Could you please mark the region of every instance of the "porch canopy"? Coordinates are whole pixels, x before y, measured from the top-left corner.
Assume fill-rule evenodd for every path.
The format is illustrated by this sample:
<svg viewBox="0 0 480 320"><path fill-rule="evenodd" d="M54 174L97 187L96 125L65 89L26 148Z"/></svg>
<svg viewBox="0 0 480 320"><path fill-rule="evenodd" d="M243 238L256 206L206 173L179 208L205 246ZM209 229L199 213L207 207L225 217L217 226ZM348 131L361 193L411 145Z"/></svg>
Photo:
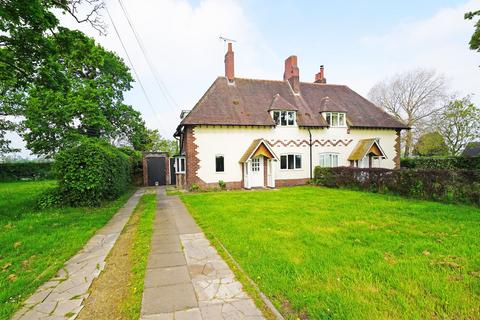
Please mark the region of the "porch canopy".
<svg viewBox="0 0 480 320"><path fill-rule="evenodd" d="M273 151L269 145L262 139L255 139L247 149L246 151L241 158L239 162L244 163L250 160L250 159L261 155L268 159L273 160L278 160L278 158Z"/></svg>
<svg viewBox="0 0 480 320"><path fill-rule="evenodd" d="M274 164L279 160L267 142L262 139L254 139L239 161L241 163L243 172L244 187L248 189L258 187L268 187L275 188L275 168ZM264 160L259 160L262 156Z"/></svg>
<svg viewBox="0 0 480 320"><path fill-rule="evenodd" d="M361 161L364 157L369 156L381 157L388 158L380 145L378 139L373 138L371 139L363 139L359 141L353 150L348 159L350 161Z"/></svg>

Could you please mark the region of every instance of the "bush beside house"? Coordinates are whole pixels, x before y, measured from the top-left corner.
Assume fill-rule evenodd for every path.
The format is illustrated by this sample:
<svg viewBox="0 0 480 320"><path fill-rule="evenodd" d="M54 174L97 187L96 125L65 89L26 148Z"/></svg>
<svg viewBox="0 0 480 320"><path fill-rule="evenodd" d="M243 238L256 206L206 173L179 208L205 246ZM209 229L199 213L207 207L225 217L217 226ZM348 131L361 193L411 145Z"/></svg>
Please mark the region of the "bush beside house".
<svg viewBox="0 0 480 320"><path fill-rule="evenodd" d="M55 159L55 168L59 182L59 186L57 192L62 203L74 206L98 206L102 201L115 199L123 193L131 185L131 172L132 162L127 154L105 142L93 139L85 139L78 145L59 152Z"/></svg>
<svg viewBox="0 0 480 320"><path fill-rule="evenodd" d="M329 187L342 188L348 188L373 192L394 194L421 199L449 202L454 202L480 205L480 170L445 170L423 169L395 170L376 168L369 169L344 167L328 168L316 167L314 175L316 184Z"/></svg>

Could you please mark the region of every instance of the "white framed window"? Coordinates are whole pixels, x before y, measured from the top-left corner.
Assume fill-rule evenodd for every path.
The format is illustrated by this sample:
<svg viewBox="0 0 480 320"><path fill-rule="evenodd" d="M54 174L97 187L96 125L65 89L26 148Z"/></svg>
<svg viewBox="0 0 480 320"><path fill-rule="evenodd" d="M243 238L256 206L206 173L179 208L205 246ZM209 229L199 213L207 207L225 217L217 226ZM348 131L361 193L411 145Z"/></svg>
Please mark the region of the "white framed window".
<svg viewBox="0 0 480 320"><path fill-rule="evenodd" d="M185 173L186 164L185 159L185 157L176 157L175 160L175 172L178 173Z"/></svg>
<svg viewBox="0 0 480 320"><path fill-rule="evenodd" d="M259 172L260 170L260 158L254 158L250 161L252 161L251 168L252 166L252 172Z"/></svg>
<svg viewBox="0 0 480 320"><path fill-rule="evenodd" d="M223 173L225 168L224 167L224 156L222 155L216 155L215 158L215 169L217 173Z"/></svg>
<svg viewBox="0 0 480 320"><path fill-rule="evenodd" d="M296 122L296 115L295 111L285 111L277 110L272 112L272 115L275 122L277 126L294 126Z"/></svg>
<svg viewBox="0 0 480 320"><path fill-rule="evenodd" d="M338 167L338 154L334 153L321 153L319 156L319 166L322 167Z"/></svg>
<svg viewBox="0 0 480 320"><path fill-rule="evenodd" d="M286 154L280 156L280 169L283 170L297 170L302 168L302 155L300 154Z"/></svg>
<svg viewBox="0 0 480 320"><path fill-rule="evenodd" d="M332 127L345 127L346 125L346 114L342 112L326 112L325 111L324 116L328 124Z"/></svg>

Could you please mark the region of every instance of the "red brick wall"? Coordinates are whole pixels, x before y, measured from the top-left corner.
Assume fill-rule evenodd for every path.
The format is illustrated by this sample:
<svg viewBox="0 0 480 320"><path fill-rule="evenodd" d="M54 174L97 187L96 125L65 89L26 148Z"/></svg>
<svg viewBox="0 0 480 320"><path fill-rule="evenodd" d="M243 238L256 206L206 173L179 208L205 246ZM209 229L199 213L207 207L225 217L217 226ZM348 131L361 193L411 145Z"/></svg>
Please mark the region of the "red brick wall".
<svg viewBox="0 0 480 320"><path fill-rule="evenodd" d="M198 147L195 143L194 128L193 126L186 126L184 136L184 143L186 158L186 174L185 180L186 178L185 188L189 188L192 184L196 184L200 186L205 183L200 179L198 178L197 174L199 167L199 160L197 156L198 153L197 148Z"/></svg>
<svg viewBox="0 0 480 320"><path fill-rule="evenodd" d="M278 187L296 186L300 185L304 185L308 183L309 179L307 178L303 178L301 179L277 179L275 182L275 186Z"/></svg>

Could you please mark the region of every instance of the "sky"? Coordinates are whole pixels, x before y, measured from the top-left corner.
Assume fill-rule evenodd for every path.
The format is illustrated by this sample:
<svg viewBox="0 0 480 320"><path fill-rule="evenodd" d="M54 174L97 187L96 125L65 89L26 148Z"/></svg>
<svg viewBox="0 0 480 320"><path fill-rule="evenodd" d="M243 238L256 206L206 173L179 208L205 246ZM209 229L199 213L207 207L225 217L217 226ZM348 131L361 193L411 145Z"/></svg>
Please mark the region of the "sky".
<svg viewBox="0 0 480 320"><path fill-rule="evenodd" d="M474 30L473 21L463 20L464 12L480 9L480 0L463 1L443 0L399 1L365 1L219 0L121 0L145 50L147 58L142 54L118 0L106 0L107 7L138 75L133 89L125 94L125 101L141 112L148 128L157 129L164 137L171 138L180 120L179 116L182 109L191 109L216 78L224 74L224 57L226 46L219 36L234 39L235 73L237 77L282 80L284 61L290 55L297 55L301 81L312 82L321 65L325 65L325 74L328 83L345 84L365 97L375 83L403 72L418 68L434 69L446 77L451 91L461 96L471 94L475 103L480 105L480 53L468 49L468 42ZM104 47L117 53L131 67L108 15L104 12L103 17L108 27L107 36L100 35L87 24L80 25L67 16L60 15L62 25L81 30L98 41ZM24 143L18 136L12 135L14 146L23 147ZM26 157L31 153L24 149L19 155ZM148 98L146 98L138 80L142 83Z"/></svg>

